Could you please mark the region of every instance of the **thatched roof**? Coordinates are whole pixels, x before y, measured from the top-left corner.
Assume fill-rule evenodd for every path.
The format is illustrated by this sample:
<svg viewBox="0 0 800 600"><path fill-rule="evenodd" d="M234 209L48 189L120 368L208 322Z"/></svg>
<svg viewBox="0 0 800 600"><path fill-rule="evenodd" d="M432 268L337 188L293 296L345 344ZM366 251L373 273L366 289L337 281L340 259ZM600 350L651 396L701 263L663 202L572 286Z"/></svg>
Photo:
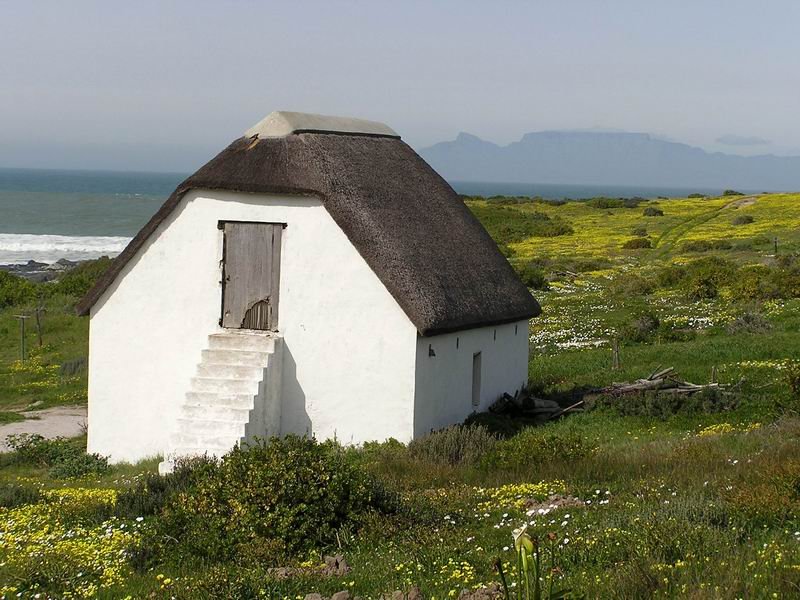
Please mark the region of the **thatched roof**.
<svg viewBox="0 0 800 600"><path fill-rule="evenodd" d="M262 133L238 139L182 183L136 236L77 307L84 316L163 221L175 209L184 194L191 189L226 190L241 192L316 196L423 336L525 319L538 315L541 309L488 234L448 184L400 138L381 132L361 131L328 133L310 131L288 133L279 138Z"/></svg>

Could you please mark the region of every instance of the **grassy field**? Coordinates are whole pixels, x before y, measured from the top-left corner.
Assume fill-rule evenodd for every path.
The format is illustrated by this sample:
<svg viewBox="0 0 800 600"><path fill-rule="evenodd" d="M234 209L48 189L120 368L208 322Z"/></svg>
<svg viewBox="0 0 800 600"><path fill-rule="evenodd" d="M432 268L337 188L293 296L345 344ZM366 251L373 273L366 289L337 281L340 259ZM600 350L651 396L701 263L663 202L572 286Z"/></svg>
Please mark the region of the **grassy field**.
<svg viewBox="0 0 800 600"><path fill-rule="evenodd" d="M543 426L523 427L510 416L479 419L493 430L461 428L434 434L408 446L391 442L352 449L320 448L316 468L300 468L312 449L231 458L227 467L196 468L188 482L153 480L154 463L110 467L80 453L81 440L55 447L35 444L0 458L0 597L201 598L302 598L315 591L326 597L343 590L366 599L418 587L426 599L504 597L499 558L511 598L557 597L616 598L792 598L800 596L800 281L796 256L800 248L800 194L627 202L594 201L561 204L507 199L469 199L468 204L502 246L514 266L534 285L544 313L531 324L530 378L533 392L568 405L590 389L647 376L660 367L674 367L682 379L732 385L730 394L711 393L687 402L647 395L618 399L599 396L582 412ZM34 361L15 363L18 305L0 312L0 407L7 412L40 401L42 406L84 398L85 378L78 365L86 353L86 322L68 314L69 297L50 296L42 350L31 333ZM544 591L523 595L513 532L524 526L539 548ZM324 554L343 554L350 570L331 574L321 568ZM294 547L280 547L275 537L282 530L305 532ZM620 369L612 369L611 345L620 347ZM623 249L631 239L646 239L650 247ZM492 584L499 586L481 596L469 594ZM352 489L373 490L356 502ZM292 569L287 578L270 569L278 566ZM274 500L276 479L287 493ZM645 217L648 207L664 213Z"/></svg>

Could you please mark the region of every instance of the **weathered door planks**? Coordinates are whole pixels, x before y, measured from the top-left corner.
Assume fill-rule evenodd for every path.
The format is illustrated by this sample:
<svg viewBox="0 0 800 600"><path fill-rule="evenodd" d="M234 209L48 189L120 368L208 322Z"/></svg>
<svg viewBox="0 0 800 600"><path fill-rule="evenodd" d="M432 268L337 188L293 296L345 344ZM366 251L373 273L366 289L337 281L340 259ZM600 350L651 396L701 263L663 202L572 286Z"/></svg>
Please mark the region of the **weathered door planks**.
<svg viewBox="0 0 800 600"><path fill-rule="evenodd" d="M224 240L222 326L228 328L269 329L277 329L279 284L280 280L280 256L282 224L227 222L223 224Z"/></svg>

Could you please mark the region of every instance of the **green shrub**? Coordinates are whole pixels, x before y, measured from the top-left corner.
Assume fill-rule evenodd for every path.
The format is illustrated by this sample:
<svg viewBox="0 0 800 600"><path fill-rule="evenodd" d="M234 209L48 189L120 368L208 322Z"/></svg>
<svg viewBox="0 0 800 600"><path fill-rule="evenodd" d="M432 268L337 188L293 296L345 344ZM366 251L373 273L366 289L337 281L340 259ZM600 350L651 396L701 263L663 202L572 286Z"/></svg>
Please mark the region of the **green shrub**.
<svg viewBox="0 0 800 600"><path fill-rule="evenodd" d="M563 257L548 258L544 257L529 261L529 264L540 269L545 272L554 273L562 272L579 273L591 272L606 269L611 266L611 261L606 258L585 258Z"/></svg>
<svg viewBox="0 0 800 600"><path fill-rule="evenodd" d="M651 242L648 238L642 237L639 237L628 240L622 244L622 249L647 249L652 248Z"/></svg>
<svg viewBox="0 0 800 600"><path fill-rule="evenodd" d="M687 196L687 198L692 199L699 199L708 197L704 194L700 193L692 193Z"/></svg>
<svg viewBox="0 0 800 600"><path fill-rule="evenodd" d="M595 454L596 447L576 433L568 431L554 431L552 427L544 426L540 427L528 427L513 437L498 441L492 450L483 458L482 465L487 469L505 469L510 470L521 469L533 463L546 461L551 459L570 460L576 460Z"/></svg>
<svg viewBox="0 0 800 600"><path fill-rule="evenodd" d="M651 206L647 206L643 211L643 216L648 217L659 217L664 215L664 212L660 209Z"/></svg>
<svg viewBox="0 0 800 600"><path fill-rule="evenodd" d="M119 493L115 508L116 516L132 519L136 517L158 515L171 500L178 494L187 491L208 473L216 468L216 459L205 456L179 459L175 464L172 472L163 476L156 473L149 473L134 486Z"/></svg>
<svg viewBox="0 0 800 600"><path fill-rule="evenodd" d="M693 275L685 281L684 290L688 298L694 300L700 300L716 298L718 295L718 288L713 278L700 275Z"/></svg>
<svg viewBox="0 0 800 600"><path fill-rule="evenodd" d="M51 293L58 293L79 298L85 295L103 274L112 265L112 259L104 256L99 259L83 262L60 277L57 282L50 287Z"/></svg>
<svg viewBox="0 0 800 600"><path fill-rule="evenodd" d="M800 258L796 255L783 255L778 258L777 264L778 270L775 275L776 279L776 284L778 285L780 297L787 298L795 298L800 297Z"/></svg>
<svg viewBox="0 0 800 600"><path fill-rule="evenodd" d="M594 208L601 209L628 208L634 208L647 200L641 197L623 198L594 197L585 201L586 205Z"/></svg>
<svg viewBox="0 0 800 600"><path fill-rule="evenodd" d="M454 425L414 440L408 446L410 456L415 459L435 464L466 465L474 464L492 449L497 440L485 427L478 425Z"/></svg>
<svg viewBox="0 0 800 600"><path fill-rule="evenodd" d="M717 296L720 288L729 287L734 297L746 300L763 300L779 298L792 298L800 295L800 269L795 271L792 267L774 269L764 265L750 265L739 267L731 261L717 256L710 256L693 261L684 265L672 265L664 267L657 272L655 278L657 286L662 289L682 289L690 299L712 298Z"/></svg>
<svg viewBox="0 0 800 600"><path fill-rule="evenodd" d="M596 197L585 201L587 206L600 209L604 209L623 208L625 205L623 199L619 198Z"/></svg>
<svg viewBox="0 0 800 600"><path fill-rule="evenodd" d="M624 297L645 296L651 294L656 288L655 282L651 279L630 272L620 274L611 281L608 287L610 294L620 297Z"/></svg>
<svg viewBox="0 0 800 600"><path fill-rule="evenodd" d="M7 443L14 453L12 459L19 464L23 464L49 468L51 476L57 478L72 478L105 473L109 468L107 459L97 454L89 454L74 442L63 438L47 439L37 434L19 434L8 436Z"/></svg>
<svg viewBox="0 0 800 600"><path fill-rule="evenodd" d="M0 270L0 309L10 306L20 305L33 300L36 294L36 289L34 284L22 278L5 271Z"/></svg>
<svg viewBox="0 0 800 600"><path fill-rule="evenodd" d="M663 289L670 289L679 285L686 277L688 273L688 269L684 265L672 264L657 270L655 278L657 287Z"/></svg>
<svg viewBox="0 0 800 600"><path fill-rule="evenodd" d="M34 504L42 500L41 491L36 487L28 485L9 483L4 483L0 485L0 507L11 508L28 504Z"/></svg>
<svg viewBox="0 0 800 600"><path fill-rule="evenodd" d="M635 226L631 231L631 235L638 237L647 237L648 234L647 229L645 226Z"/></svg>
<svg viewBox="0 0 800 600"><path fill-rule="evenodd" d="M761 311L749 309L743 312L727 325L727 330L729 334L748 333L764 333L770 329L771 325Z"/></svg>
<svg viewBox="0 0 800 600"><path fill-rule="evenodd" d="M493 207L487 207L473 204L470 208L498 245L509 244L523 241L533 237L553 237L575 233L571 226L559 217L551 217L544 212L521 210L507 206Z"/></svg>
<svg viewBox="0 0 800 600"><path fill-rule="evenodd" d="M743 196L746 194L731 189L727 189L725 190L724 190L722 195L725 196Z"/></svg>
<svg viewBox="0 0 800 600"><path fill-rule="evenodd" d="M686 266L686 275L679 285L690 299L697 300L715 298L718 294L720 288L733 282L736 271L736 265L730 261L722 258L712 256L693 261Z"/></svg>
<svg viewBox="0 0 800 600"><path fill-rule="evenodd" d="M648 312L637 316L627 323L622 329L620 336L623 340L631 342L644 342L652 338L659 329L660 325L660 321L655 314Z"/></svg>
<svg viewBox="0 0 800 600"><path fill-rule="evenodd" d="M733 410L739 403L738 396L725 393L713 388L710 388L691 395L674 394L649 391L638 394L606 395L596 397L589 404L589 409L603 408L624 416L652 417L664 420L677 415L686 415L715 413Z"/></svg>
<svg viewBox="0 0 800 600"><path fill-rule="evenodd" d="M540 290L546 290L550 288L544 272L538 265L537 263L531 261L525 263L522 265L515 265L514 267L517 274L521 280L528 288Z"/></svg>
<svg viewBox="0 0 800 600"><path fill-rule="evenodd" d="M683 328L678 328L662 321L655 336L661 341L668 342L683 342L690 341L696 338L699 332L689 327Z"/></svg>
<svg viewBox="0 0 800 600"><path fill-rule="evenodd" d="M534 424L536 423L529 419L507 413L496 413L488 412L473 413L465 420L464 425L469 426L479 426L487 430L490 434L496 438L507 438L511 437L527 426Z"/></svg>
<svg viewBox="0 0 800 600"><path fill-rule="evenodd" d="M318 443L312 439L293 435L234 449L217 463L208 463L188 488L170 496L157 523L161 537L179 541L169 548L169 556L212 560L233 560L263 564L275 563L310 549L335 543L337 531L356 528L361 517L373 509L389 512L395 509L394 497L347 459L347 454L333 442Z"/></svg>
<svg viewBox="0 0 800 600"><path fill-rule="evenodd" d="M738 215L733 218L731 222L734 226L738 226L743 225L750 224L754 222L754 218L752 215L748 215L742 214L743 215Z"/></svg>
<svg viewBox="0 0 800 600"><path fill-rule="evenodd" d="M731 286L732 291L734 296L739 299L752 300L762 300L780 298L783 294L780 288L780 279L774 271L768 267L761 265L749 265L739 269Z"/></svg>
<svg viewBox="0 0 800 600"><path fill-rule="evenodd" d="M493 204L502 205L529 204L535 203L544 204L548 202L539 196L530 197L526 196L493 196L486 199Z"/></svg>
<svg viewBox="0 0 800 600"><path fill-rule="evenodd" d="M713 240L700 239L696 240L690 240L683 243L681 247L684 252L705 252L713 250L728 250L732 248L732 243L728 240Z"/></svg>

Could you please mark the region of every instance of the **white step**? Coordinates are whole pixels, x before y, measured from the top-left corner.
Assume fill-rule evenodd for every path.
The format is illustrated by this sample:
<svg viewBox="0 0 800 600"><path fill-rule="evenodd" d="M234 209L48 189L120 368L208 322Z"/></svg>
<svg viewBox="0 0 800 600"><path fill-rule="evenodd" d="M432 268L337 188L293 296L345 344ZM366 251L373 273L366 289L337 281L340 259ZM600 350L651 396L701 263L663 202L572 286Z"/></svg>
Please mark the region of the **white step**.
<svg viewBox="0 0 800 600"><path fill-rule="evenodd" d="M251 394L254 396L258 393L258 389L260 381L257 379L235 379L213 378L195 377L191 379L190 388L191 392L219 392L229 394Z"/></svg>
<svg viewBox="0 0 800 600"><path fill-rule="evenodd" d="M220 349L245 350L265 352L273 352L274 348L274 337L267 334L220 333L218 334L213 334L209 336L209 348L213 350Z"/></svg>
<svg viewBox="0 0 800 600"><path fill-rule="evenodd" d="M262 366L266 367L268 363L270 352L236 350L224 349L214 349L210 350L202 350L202 364L210 363L250 366Z"/></svg>
<svg viewBox="0 0 800 600"><path fill-rule="evenodd" d="M189 433L182 433L173 433L170 437L169 445L172 450L167 453L172 454L181 449L186 448L224 448L231 449L240 442L242 436L234 435L216 435Z"/></svg>
<svg viewBox="0 0 800 600"><path fill-rule="evenodd" d="M224 406L204 405L197 406L184 404L180 410L180 418L189 419L246 423L249 421L250 408L237 408Z"/></svg>
<svg viewBox="0 0 800 600"><path fill-rule="evenodd" d="M206 378L237 379L263 380L264 376L265 367L261 366L250 366L229 364L211 363L204 362L197 366L197 376Z"/></svg>
<svg viewBox="0 0 800 600"><path fill-rule="evenodd" d="M192 434L218 436L231 436L239 438L244 437L246 422L211 420L203 420L192 418L178 418L177 422L179 430L182 434Z"/></svg>
<svg viewBox="0 0 800 600"><path fill-rule="evenodd" d="M210 392L186 392L184 406L225 407L252 410L254 403L255 394L243 394Z"/></svg>
<svg viewBox="0 0 800 600"><path fill-rule="evenodd" d="M164 460L159 466L159 472L171 472L176 457L205 455L220 457L236 447L245 437L256 397L268 375L268 369L275 358L275 334L247 332L220 332L208 336L208 348L203 350L201 360L178 412L174 430L169 438Z"/></svg>
<svg viewBox="0 0 800 600"><path fill-rule="evenodd" d="M234 447L212 447L208 446L196 447L189 447L187 446L173 451L169 453L169 458L173 460L179 457L202 456L204 455L220 457L231 451Z"/></svg>

